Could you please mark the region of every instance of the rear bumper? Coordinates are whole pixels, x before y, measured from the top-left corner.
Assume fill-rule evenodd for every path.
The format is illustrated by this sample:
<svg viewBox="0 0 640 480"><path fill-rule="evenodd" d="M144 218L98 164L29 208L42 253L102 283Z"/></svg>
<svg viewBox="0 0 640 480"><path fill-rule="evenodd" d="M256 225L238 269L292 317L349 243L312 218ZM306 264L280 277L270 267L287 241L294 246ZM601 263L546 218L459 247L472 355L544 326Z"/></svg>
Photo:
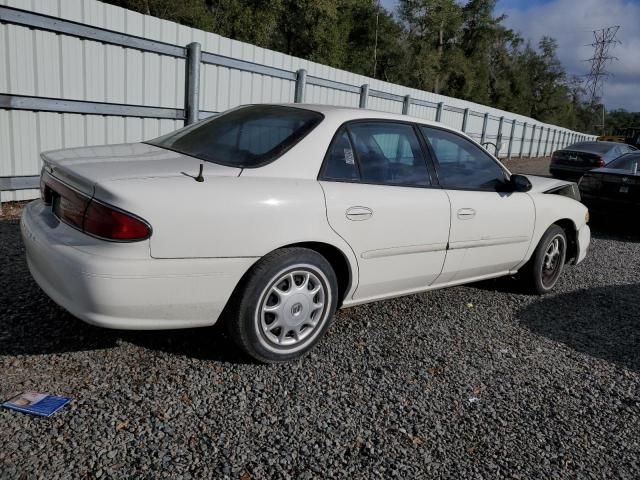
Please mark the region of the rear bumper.
<svg viewBox="0 0 640 480"><path fill-rule="evenodd" d="M583 203L588 206L590 210L605 212L609 214L618 214L637 213L640 209L640 200L633 200L621 198L617 198L594 196L584 192L581 192L581 198Z"/></svg>
<svg viewBox="0 0 640 480"><path fill-rule="evenodd" d="M579 178L591 169L580 167L574 167L563 165L551 165L549 168L549 172L555 177L565 179L575 179Z"/></svg>
<svg viewBox="0 0 640 480"><path fill-rule="evenodd" d="M116 244L92 238L58 221L41 201L34 201L25 208L21 221L21 230L30 272L42 290L58 304L78 318L88 323L106 328L152 330L206 326L215 323L237 283L255 259L249 258L156 259L150 258L148 242L140 242L133 244Z"/></svg>

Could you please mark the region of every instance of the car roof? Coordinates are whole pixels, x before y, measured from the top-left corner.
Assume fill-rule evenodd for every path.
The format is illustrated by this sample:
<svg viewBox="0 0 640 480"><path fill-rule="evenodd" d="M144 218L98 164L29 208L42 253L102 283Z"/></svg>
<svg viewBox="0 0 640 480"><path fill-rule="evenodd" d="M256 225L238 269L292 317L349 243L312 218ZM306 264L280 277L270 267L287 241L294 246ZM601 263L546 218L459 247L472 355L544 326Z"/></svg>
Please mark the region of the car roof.
<svg viewBox="0 0 640 480"><path fill-rule="evenodd" d="M622 142L606 141L595 140L591 141L578 142L575 144L601 144L613 146L624 145L624 143Z"/></svg>
<svg viewBox="0 0 640 480"><path fill-rule="evenodd" d="M383 119L407 122L419 123L428 126L433 126L462 134L461 130L447 126L442 123L408 115L391 113L368 109L363 109L351 107L336 106L319 104L288 103L277 105L305 109L315 111L321 113L327 117L331 116L332 119L341 120L344 122L351 120L364 119Z"/></svg>

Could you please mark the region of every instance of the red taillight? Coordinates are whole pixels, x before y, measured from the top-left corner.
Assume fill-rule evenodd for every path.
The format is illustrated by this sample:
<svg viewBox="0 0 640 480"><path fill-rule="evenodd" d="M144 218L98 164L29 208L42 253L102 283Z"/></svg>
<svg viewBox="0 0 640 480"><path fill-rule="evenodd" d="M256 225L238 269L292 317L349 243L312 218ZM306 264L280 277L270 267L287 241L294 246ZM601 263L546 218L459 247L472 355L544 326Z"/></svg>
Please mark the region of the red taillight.
<svg viewBox="0 0 640 480"><path fill-rule="evenodd" d="M48 175L43 175L41 182L41 192L44 203L52 205L53 211L58 218L68 224L88 234L109 240L120 241L139 241L149 238L152 232L150 227L147 223L131 214L99 202L67 186Z"/></svg>
<svg viewBox="0 0 640 480"><path fill-rule="evenodd" d="M145 222L131 215L92 200L85 212L83 230L87 233L103 238L120 241L135 241L147 239L151 234L151 229Z"/></svg>
<svg viewBox="0 0 640 480"><path fill-rule="evenodd" d="M599 158L598 157L597 162L598 167L603 167L607 164L606 163L603 158Z"/></svg>

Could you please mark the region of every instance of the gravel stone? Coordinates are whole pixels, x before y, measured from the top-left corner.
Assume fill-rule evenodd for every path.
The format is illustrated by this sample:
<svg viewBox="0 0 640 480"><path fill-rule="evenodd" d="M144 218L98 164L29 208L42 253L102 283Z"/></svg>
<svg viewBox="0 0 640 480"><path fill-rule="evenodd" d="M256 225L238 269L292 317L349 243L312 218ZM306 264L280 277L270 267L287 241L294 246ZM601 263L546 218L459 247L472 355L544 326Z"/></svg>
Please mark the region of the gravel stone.
<svg viewBox="0 0 640 480"><path fill-rule="evenodd" d="M161 332L119 332L91 327L73 318L44 295L28 274L17 220L0 220L0 398L28 389L73 397L73 402L49 420L0 409L0 478L224 478L241 479L310 478L586 478L640 479L640 235L596 224L592 247L584 264L567 268L554 294L542 297L528 295L510 278L421 294L342 310L327 335L310 355L289 364L265 366L250 362L239 354L220 328Z"/></svg>

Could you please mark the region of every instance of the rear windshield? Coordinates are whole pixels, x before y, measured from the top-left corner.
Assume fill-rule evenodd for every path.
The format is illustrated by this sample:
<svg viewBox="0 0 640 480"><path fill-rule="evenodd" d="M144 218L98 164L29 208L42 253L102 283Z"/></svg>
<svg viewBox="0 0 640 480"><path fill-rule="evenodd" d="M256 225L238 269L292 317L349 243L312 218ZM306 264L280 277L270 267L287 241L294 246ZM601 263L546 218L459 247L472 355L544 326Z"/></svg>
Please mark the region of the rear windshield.
<svg viewBox="0 0 640 480"><path fill-rule="evenodd" d="M634 170L634 164L638 164L638 168L640 172L640 153L631 153L629 154L625 154L608 164L607 167L608 168L623 170Z"/></svg>
<svg viewBox="0 0 640 480"><path fill-rule="evenodd" d="M608 152L614 146L610 143L596 142L580 142L571 145L565 148L565 150L570 150L575 149L589 151L587 152L601 153L603 154Z"/></svg>
<svg viewBox="0 0 640 480"><path fill-rule="evenodd" d="M206 161L229 166L243 168L259 167L276 159L298 142L323 120L323 114L313 111L290 107L268 105L243 107L229 111L221 115L201 121L184 128L152 140L147 143L201 159Z"/></svg>

